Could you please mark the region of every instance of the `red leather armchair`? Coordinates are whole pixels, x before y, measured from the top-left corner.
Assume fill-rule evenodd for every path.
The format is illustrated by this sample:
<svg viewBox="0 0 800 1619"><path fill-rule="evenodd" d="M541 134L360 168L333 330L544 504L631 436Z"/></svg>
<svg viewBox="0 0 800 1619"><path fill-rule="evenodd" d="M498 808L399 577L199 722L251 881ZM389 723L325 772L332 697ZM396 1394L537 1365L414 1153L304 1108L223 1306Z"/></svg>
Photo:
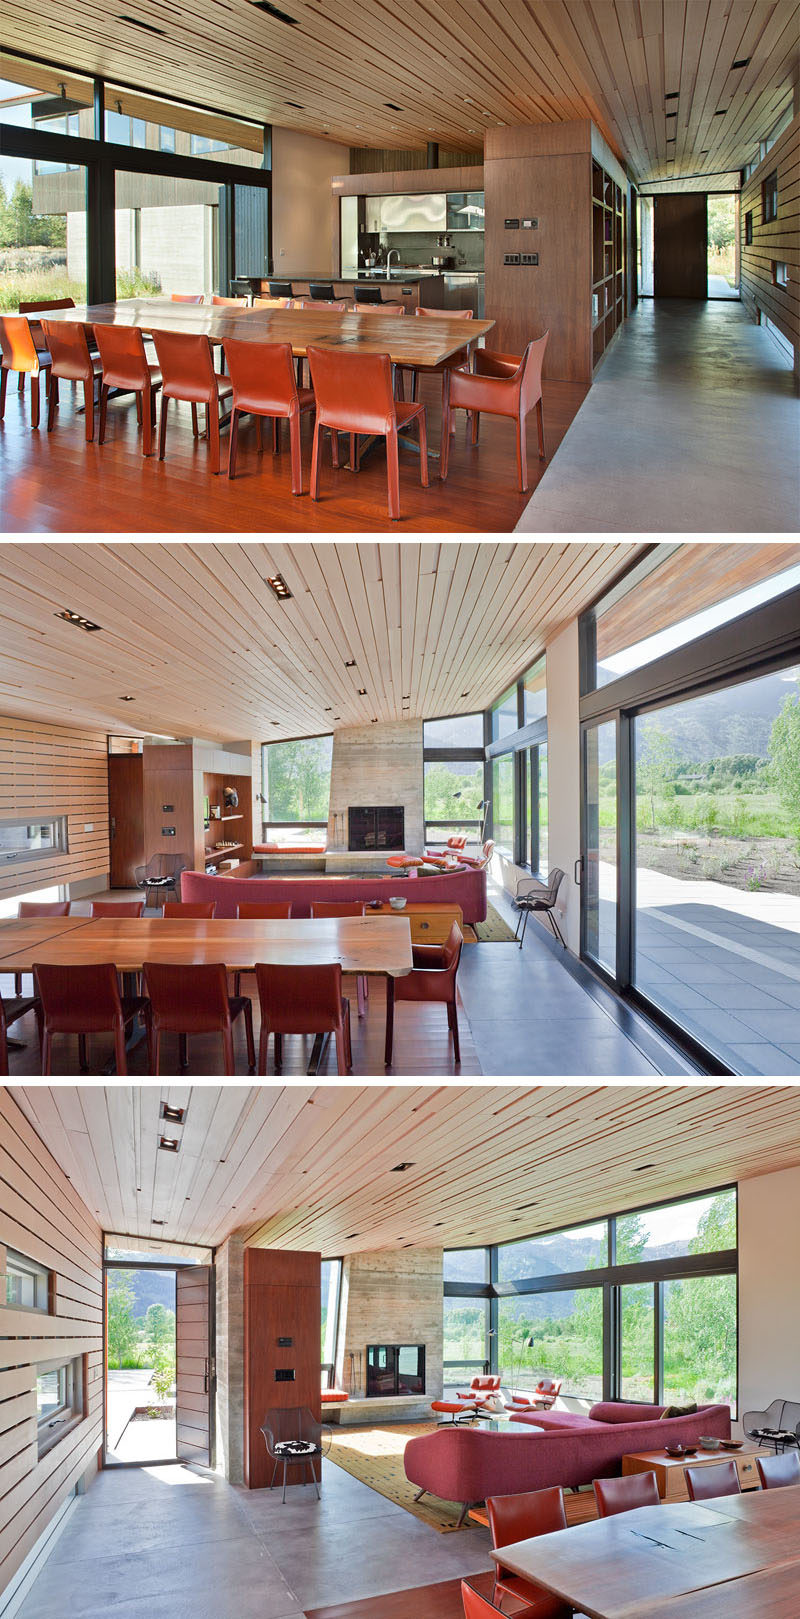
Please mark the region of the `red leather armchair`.
<svg viewBox="0 0 800 1619"><path fill-rule="evenodd" d="M320 447L322 428L330 429L333 467L338 468L338 431L350 434L351 466L357 459L356 441L358 434L383 436L386 440L389 518L394 521L400 518L398 432L416 420L420 442L420 476L423 487L428 487L426 408L421 404L396 401L393 396L392 367L388 354L344 354L308 344L308 359L317 405L317 412L312 454L311 497L319 501Z"/></svg>
<svg viewBox="0 0 800 1619"><path fill-rule="evenodd" d="M567 1527L562 1488L558 1485L539 1490L509 1495L488 1497L486 1503L493 1548L497 1550L520 1541L557 1532ZM507 1597L534 1604L538 1619L571 1619L572 1608L538 1584L507 1571L498 1562L493 1593L493 1601Z"/></svg>
<svg viewBox="0 0 800 1619"><path fill-rule="evenodd" d="M271 417L273 422L273 453L280 448L280 426L282 419L289 422L292 494L303 494L300 430L302 413L315 410L313 390L297 386L293 365L291 344L257 343L243 339L225 339L224 351L233 389L228 475L233 479L236 469L239 418L245 412L256 417L260 449L262 417Z"/></svg>
<svg viewBox="0 0 800 1619"><path fill-rule="evenodd" d="M394 1005L397 1000L409 1001L442 1002L446 1005L448 1025L453 1037L455 1063L461 1062L456 999L456 981L463 940L458 924L454 922L444 946L414 946L412 950L413 966L411 973L396 979L387 978L387 994L385 1066L391 1066L393 1046Z"/></svg>
<svg viewBox="0 0 800 1619"><path fill-rule="evenodd" d="M77 322L45 321L41 323L52 361L50 389L48 399L47 432L52 431L58 402L58 383L60 379L81 383L83 387L85 412L85 435L87 442L91 442L94 436L95 384L101 379L102 367L99 355L90 353L86 326Z"/></svg>
<svg viewBox="0 0 800 1619"><path fill-rule="evenodd" d="M478 349L475 355L475 371L452 370L449 374L448 413L459 407L472 412L472 444L478 443L480 413L510 417L517 422L516 448L517 452L518 486L522 493L527 489L526 416L536 406L540 459L545 457L542 405L542 365L549 335L547 331L542 337L530 342L521 358ZM441 455L441 478L446 478L449 453L449 432L443 433Z"/></svg>

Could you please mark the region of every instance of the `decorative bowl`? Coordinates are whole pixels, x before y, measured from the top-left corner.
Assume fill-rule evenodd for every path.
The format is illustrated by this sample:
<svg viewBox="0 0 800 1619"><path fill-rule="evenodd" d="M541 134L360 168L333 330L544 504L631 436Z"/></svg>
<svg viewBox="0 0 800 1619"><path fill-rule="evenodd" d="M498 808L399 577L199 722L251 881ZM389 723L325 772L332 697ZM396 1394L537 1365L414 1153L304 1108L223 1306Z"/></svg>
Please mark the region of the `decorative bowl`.
<svg viewBox="0 0 800 1619"><path fill-rule="evenodd" d="M721 1447L721 1440L714 1436L701 1436L699 1439L699 1445L703 1450L710 1451L718 1451Z"/></svg>
<svg viewBox="0 0 800 1619"><path fill-rule="evenodd" d="M392 909L396 911L400 911L404 909L407 903L406 896L395 896L389 898L389 904Z"/></svg>
<svg viewBox="0 0 800 1619"><path fill-rule="evenodd" d="M744 1441L741 1439L724 1439L720 1441L721 1449L732 1451L737 1451L742 1448Z"/></svg>
<svg viewBox="0 0 800 1619"><path fill-rule="evenodd" d="M377 910L381 908L382 902L380 899L374 899L366 902L366 909Z"/></svg>
<svg viewBox="0 0 800 1619"><path fill-rule="evenodd" d="M668 1445L664 1447L667 1455L673 1458L678 1459L682 1458L687 1452L681 1444L675 1445Z"/></svg>

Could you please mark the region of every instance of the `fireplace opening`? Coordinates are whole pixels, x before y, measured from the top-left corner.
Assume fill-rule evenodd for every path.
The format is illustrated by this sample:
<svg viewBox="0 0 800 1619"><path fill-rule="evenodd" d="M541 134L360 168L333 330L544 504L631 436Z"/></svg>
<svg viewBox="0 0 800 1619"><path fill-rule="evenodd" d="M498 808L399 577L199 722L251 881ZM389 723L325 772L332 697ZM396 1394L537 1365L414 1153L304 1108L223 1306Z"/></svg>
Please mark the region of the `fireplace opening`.
<svg viewBox="0 0 800 1619"><path fill-rule="evenodd" d="M366 1359L367 1376L366 1383L366 1396L375 1398L391 1396L425 1394L425 1345L400 1345L374 1344L367 1346Z"/></svg>
<svg viewBox="0 0 800 1619"><path fill-rule="evenodd" d="M348 810L348 847L349 851L374 852L400 850L404 849L404 806L350 806Z"/></svg>

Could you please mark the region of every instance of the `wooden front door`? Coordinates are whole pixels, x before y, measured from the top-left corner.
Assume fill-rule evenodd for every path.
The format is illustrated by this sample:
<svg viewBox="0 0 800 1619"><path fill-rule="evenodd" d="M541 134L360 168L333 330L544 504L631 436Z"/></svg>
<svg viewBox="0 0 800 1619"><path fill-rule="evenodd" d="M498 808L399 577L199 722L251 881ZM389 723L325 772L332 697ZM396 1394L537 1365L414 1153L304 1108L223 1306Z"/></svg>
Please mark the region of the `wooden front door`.
<svg viewBox="0 0 800 1619"><path fill-rule="evenodd" d="M706 299L708 282L707 257L707 198L705 192L655 196L654 204L654 297L674 297L690 299Z"/></svg>
<svg viewBox="0 0 800 1619"><path fill-rule="evenodd" d="M135 866L145 864L143 810L143 755L118 754L108 756L110 868L110 888L131 888L135 886Z"/></svg>
<svg viewBox="0 0 800 1619"><path fill-rule="evenodd" d="M212 1428L211 1417L214 1383L212 1285L213 1269L207 1266L194 1266L176 1271L176 1447L178 1460L212 1465Z"/></svg>

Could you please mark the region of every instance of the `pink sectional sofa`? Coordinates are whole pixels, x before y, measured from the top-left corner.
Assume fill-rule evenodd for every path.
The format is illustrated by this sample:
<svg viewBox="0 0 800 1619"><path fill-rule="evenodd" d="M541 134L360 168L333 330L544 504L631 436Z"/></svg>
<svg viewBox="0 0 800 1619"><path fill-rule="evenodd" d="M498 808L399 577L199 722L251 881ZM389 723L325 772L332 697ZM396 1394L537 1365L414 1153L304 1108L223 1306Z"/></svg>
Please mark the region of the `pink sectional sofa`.
<svg viewBox="0 0 800 1619"><path fill-rule="evenodd" d="M522 1431L494 1431L455 1425L412 1439L405 1448L405 1473L412 1484L446 1501L461 1502L464 1516L468 1507L494 1494L512 1494L556 1485L575 1487L620 1474L623 1455L662 1448L668 1443L694 1444L702 1435L730 1438L730 1411L726 1405L701 1406L696 1415L660 1419L664 1406L604 1402L594 1405L587 1416L559 1411L526 1414L511 1419Z"/></svg>
<svg viewBox="0 0 800 1619"><path fill-rule="evenodd" d="M290 902L295 917L308 917L313 900L346 901L388 899L389 895L405 895L409 903L453 903L461 908L465 922L472 924L485 920L487 913L487 870L464 869L430 876L353 877L321 874L275 876L267 878L240 876L235 870L229 875L184 871L181 876L181 897L184 902L216 901L218 918L235 917L238 903Z"/></svg>

